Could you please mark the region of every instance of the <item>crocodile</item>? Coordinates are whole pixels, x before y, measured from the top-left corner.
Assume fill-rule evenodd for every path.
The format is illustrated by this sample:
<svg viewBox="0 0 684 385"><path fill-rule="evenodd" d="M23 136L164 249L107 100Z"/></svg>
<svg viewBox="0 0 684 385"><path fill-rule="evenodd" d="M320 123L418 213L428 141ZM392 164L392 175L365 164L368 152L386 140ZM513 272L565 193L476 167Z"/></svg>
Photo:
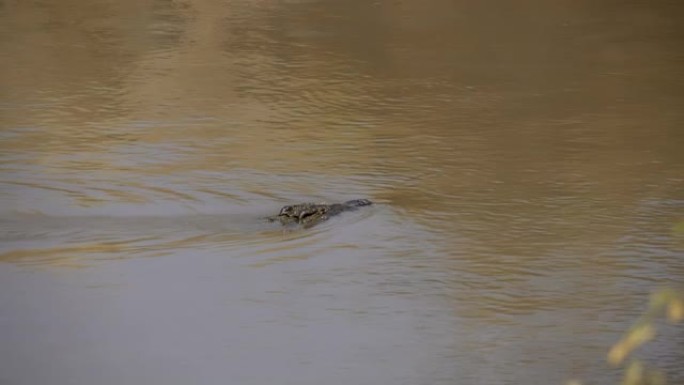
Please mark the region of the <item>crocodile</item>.
<svg viewBox="0 0 684 385"><path fill-rule="evenodd" d="M346 211L351 211L364 206L372 205L372 201L365 199L357 199L339 203L328 204L324 203L303 203L284 206L277 215L266 218L272 222L279 221L282 225L300 224L307 228L311 227L334 216Z"/></svg>

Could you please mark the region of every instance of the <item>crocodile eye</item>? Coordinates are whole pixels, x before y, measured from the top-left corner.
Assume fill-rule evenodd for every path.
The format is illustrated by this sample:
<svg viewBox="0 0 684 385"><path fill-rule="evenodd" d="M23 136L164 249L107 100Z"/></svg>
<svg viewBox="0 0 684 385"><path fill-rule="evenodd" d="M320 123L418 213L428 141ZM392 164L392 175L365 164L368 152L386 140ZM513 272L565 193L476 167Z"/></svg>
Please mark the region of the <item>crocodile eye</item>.
<svg viewBox="0 0 684 385"><path fill-rule="evenodd" d="M281 210L279 214L281 216L285 215L288 216L292 215L293 209L293 207L291 206L284 206Z"/></svg>

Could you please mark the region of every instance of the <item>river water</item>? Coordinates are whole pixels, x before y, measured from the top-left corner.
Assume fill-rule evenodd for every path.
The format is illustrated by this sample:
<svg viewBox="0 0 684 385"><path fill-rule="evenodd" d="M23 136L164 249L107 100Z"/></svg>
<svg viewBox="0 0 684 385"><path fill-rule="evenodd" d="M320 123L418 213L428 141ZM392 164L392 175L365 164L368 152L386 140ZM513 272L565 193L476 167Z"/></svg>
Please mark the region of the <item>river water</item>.
<svg viewBox="0 0 684 385"><path fill-rule="evenodd" d="M573 378L592 383L615 383L621 372L606 365L605 353L646 307L649 292L684 281L684 203L684 27L682 2L527 1L511 3L486 1L176 0L75 1L0 1L0 119L0 383L4 385L159 384L562 384ZM284 228L262 219L290 202L372 199L374 206L342 215L310 229ZM684 380L684 332L668 327L640 355L676 381Z"/></svg>

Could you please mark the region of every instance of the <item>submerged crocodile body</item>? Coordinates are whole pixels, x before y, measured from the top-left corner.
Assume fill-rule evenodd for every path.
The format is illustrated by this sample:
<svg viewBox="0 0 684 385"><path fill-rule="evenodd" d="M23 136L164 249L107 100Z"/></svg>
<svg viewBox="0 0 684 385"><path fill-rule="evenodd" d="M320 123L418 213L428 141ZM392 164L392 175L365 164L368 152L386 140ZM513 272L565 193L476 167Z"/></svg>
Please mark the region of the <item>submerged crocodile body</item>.
<svg viewBox="0 0 684 385"><path fill-rule="evenodd" d="M342 213L342 212L355 210L359 207L371 205L372 201L365 199L349 200L343 203L326 204L324 203L303 203L284 206L280 211L278 215L266 218L272 222L279 221L282 225L295 224L300 224L306 227L310 227L328 219L332 216Z"/></svg>

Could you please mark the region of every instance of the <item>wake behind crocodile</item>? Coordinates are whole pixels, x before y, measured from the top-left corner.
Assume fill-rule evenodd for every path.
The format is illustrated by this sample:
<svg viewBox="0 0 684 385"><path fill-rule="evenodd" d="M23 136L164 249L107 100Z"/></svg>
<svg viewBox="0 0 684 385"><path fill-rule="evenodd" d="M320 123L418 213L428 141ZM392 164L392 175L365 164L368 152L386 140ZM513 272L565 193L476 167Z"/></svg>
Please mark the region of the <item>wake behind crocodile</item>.
<svg viewBox="0 0 684 385"><path fill-rule="evenodd" d="M110 215L74 216L62 215L58 216L38 214L7 214L0 216L0 239L7 240L29 238L33 235L43 237L53 235L75 234L83 232L89 233L128 234L151 234L185 232L231 233L257 232L273 230L276 225L271 222L279 222L283 224L299 224L310 227L346 211L352 211L359 207L371 205L370 201L363 199L330 204L322 203L301 203L282 207L276 216L268 216L261 212L252 214L244 213L197 214L171 215L128 215L122 216Z"/></svg>
<svg viewBox="0 0 684 385"><path fill-rule="evenodd" d="M38 214L7 214L0 216L0 260L14 259L16 255L38 257L58 251L63 254L80 250L98 253L102 250L125 250L129 254L164 251L190 247L246 247L271 244L308 237L328 231L333 224L311 230L310 227L344 211L352 211L357 206L369 204L361 201L351 201L341 204L302 204L283 207L278 215L270 217L266 215L276 210L267 208L253 213L235 213L138 216L132 215L55 216ZM296 210L296 218L289 218L289 214L295 215Z"/></svg>

